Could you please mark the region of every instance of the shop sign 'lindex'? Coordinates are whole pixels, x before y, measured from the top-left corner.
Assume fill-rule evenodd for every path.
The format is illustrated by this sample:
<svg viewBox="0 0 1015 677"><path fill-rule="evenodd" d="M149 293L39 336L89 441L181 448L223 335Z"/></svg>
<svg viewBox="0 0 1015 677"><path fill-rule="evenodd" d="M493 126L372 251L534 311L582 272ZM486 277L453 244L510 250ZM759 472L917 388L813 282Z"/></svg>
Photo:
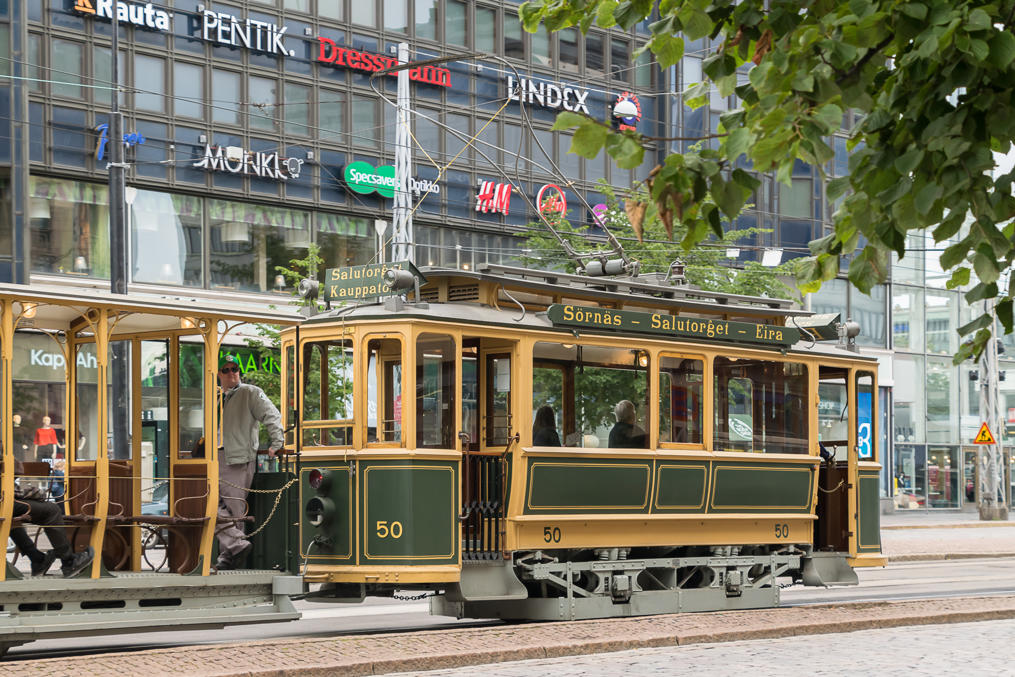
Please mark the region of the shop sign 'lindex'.
<svg viewBox="0 0 1015 677"><path fill-rule="evenodd" d="M386 165L375 168L368 162L356 161L345 166L344 173L344 179L350 190L365 195L375 192L386 198L392 198L397 188L397 183L394 166ZM408 189L410 193L417 197L426 193L440 195L440 186L436 182L423 179L416 179L409 177L408 182Z"/></svg>

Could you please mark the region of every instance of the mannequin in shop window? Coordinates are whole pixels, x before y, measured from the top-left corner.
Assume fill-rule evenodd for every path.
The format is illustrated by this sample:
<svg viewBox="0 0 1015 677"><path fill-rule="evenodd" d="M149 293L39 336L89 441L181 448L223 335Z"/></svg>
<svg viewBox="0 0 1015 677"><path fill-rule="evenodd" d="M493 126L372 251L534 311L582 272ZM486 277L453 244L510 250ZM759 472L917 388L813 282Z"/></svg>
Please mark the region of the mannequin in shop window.
<svg viewBox="0 0 1015 677"><path fill-rule="evenodd" d="M35 431L33 452L36 459L48 462L52 459L57 459L57 449L64 449L57 436L57 432L51 425L51 418L45 415L42 420L42 426Z"/></svg>
<svg viewBox="0 0 1015 677"><path fill-rule="evenodd" d="M22 418L20 414L14 414L12 418L13 426L13 430L14 450L15 458L22 461L29 460L29 449L32 442L32 433L22 425Z"/></svg>

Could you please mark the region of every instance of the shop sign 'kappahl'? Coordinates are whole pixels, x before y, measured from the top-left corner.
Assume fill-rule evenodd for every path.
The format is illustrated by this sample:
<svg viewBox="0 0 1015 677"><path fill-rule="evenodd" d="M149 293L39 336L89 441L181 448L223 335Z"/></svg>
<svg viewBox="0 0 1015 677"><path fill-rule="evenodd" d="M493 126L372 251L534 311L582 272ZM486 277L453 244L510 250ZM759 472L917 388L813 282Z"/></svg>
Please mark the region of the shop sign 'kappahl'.
<svg viewBox="0 0 1015 677"><path fill-rule="evenodd" d="M163 31L170 31L170 14L156 7L150 2L144 4L110 0L76 0L73 9L77 12L112 20L115 10L117 22L125 22L140 27Z"/></svg>
<svg viewBox="0 0 1015 677"><path fill-rule="evenodd" d="M535 104L552 109L562 108L569 111L590 113L585 102L589 95L589 91L546 82L536 82L530 79L520 78L517 85L513 76L507 76L507 90L511 101L520 101L530 104Z"/></svg>
<svg viewBox="0 0 1015 677"><path fill-rule="evenodd" d="M206 10L202 11L202 38L213 43L235 47L241 47L270 54L280 54L284 56L295 56L295 50L288 50L283 40L283 35L287 32L288 27L249 18L242 20L228 13Z"/></svg>
<svg viewBox="0 0 1015 677"><path fill-rule="evenodd" d="M375 169L371 164L361 161L357 161L347 164L344 170L344 179L349 189L357 193L366 195L376 191L380 195L387 198L392 198L397 188L397 181L395 175L395 167L388 165L379 166ZM436 195L440 195L440 186L436 182L423 179L416 179L409 177L408 182L408 189L411 194L417 197L428 193Z"/></svg>
<svg viewBox="0 0 1015 677"><path fill-rule="evenodd" d="M192 166L213 171L250 175L282 181L299 178L305 160L296 158L281 158L277 152L256 152L233 146L218 146L206 145L204 156Z"/></svg>

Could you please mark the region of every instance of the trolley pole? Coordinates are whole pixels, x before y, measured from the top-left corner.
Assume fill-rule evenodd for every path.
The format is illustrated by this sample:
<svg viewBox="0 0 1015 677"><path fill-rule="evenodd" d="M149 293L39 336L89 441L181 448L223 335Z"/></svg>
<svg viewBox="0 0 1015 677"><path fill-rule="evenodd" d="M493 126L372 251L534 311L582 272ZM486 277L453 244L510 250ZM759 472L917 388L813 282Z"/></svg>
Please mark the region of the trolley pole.
<svg viewBox="0 0 1015 677"><path fill-rule="evenodd" d="M112 18L111 58L111 78L113 85L108 132L109 140L108 144L110 161L107 165L109 181L110 273L111 292L115 294L127 294L127 255L126 236L125 165L123 137L123 117L119 108L118 17ZM112 459L129 458L131 454L127 422L129 418L128 379L130 355L123 341L111 342L109 353L110 365L112 428L112 448L108 450L108 457Z"/></svg>
<svg viewBox="0 0 1015 677"><path fill-rule="evenodd" d="M409 69L404 69L397 72L397 120L395 166L396 190L394 198L392 244L392 260L415 262L414 251L411 200L409 192L409 178L411 170L412 152L409 140L410 108L409 85ZM407 43L398 43L398 61L400 65L409 62L409 49Z"/></svg>
<svg viewBox="0 0 1015 677"><path fill-rule="evenodd" d="M982 419L987 424L995 438L995 444L983 446L979 454L979 514L981 520L1008 520L1008 515L1002 478L1003 472L1003 462L1001 454L1001 435L1004 423L1001 413L1000 401L998 357L996 333L996 318L992 304L984 300L984 311L992 316L991 330L992 336L980 360L979 372L980 392L980 411Z"/></svg>

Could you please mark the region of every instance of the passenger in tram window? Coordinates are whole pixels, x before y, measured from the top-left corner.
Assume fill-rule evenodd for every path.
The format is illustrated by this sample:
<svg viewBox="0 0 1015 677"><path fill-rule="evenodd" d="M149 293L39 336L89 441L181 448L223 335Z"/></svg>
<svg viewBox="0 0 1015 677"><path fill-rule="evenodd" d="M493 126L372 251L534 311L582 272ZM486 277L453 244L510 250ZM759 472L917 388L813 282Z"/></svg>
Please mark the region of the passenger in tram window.
<svg viewBox="0 0 1015 677"><path fill-rule="evenodd" d="M636 424L637 418L635 405L630 400L622 400L616 406L614 411L617 421L609 433L608 447L613 448L644 448L646 444L646 432Z"/></svg>
<svg viewBox="0 0 1015 677"><path fill-rule="evenodd" d="M533 426L533 446L561 447L560 438L556 429L555 413L552 407L548 405L544 405L537 410Z"/></svg>
<svg viewBox="0 0 1015 677"><path fill-rule="evenodd" d="M40 551L24 527L14 525L10 532L10 537L21 552L30 560L32 576L40 576L45 575L57 557L61 560L63 577L74 577L90 566L94 556L94 550L90 546L85 550L74 554L64 529L60 524L64 512L60 504L46 500L45 493L36 487L19 484L15 484L13 518L29 514L28 523L42 526L53 549L45 553ZM23 475L23 468L20 461L15 460L15 475Z"/></svg>
<svg viewBox="0 0 1015 677"><path fill-rule="evenodd" d="M255 473L259 436L259 423L265 425L270 438L269 457L273 458L284 443L280 413L260 388L241 382L239 363L231 354L220 359L218 377L222 392L221 445L219 451L219 474L220 478L218 519L222 523L217 530L219 554L216 570L239 569L252 548L242 528L243 522L235 521L246 516L246 497Z"/></svg>

